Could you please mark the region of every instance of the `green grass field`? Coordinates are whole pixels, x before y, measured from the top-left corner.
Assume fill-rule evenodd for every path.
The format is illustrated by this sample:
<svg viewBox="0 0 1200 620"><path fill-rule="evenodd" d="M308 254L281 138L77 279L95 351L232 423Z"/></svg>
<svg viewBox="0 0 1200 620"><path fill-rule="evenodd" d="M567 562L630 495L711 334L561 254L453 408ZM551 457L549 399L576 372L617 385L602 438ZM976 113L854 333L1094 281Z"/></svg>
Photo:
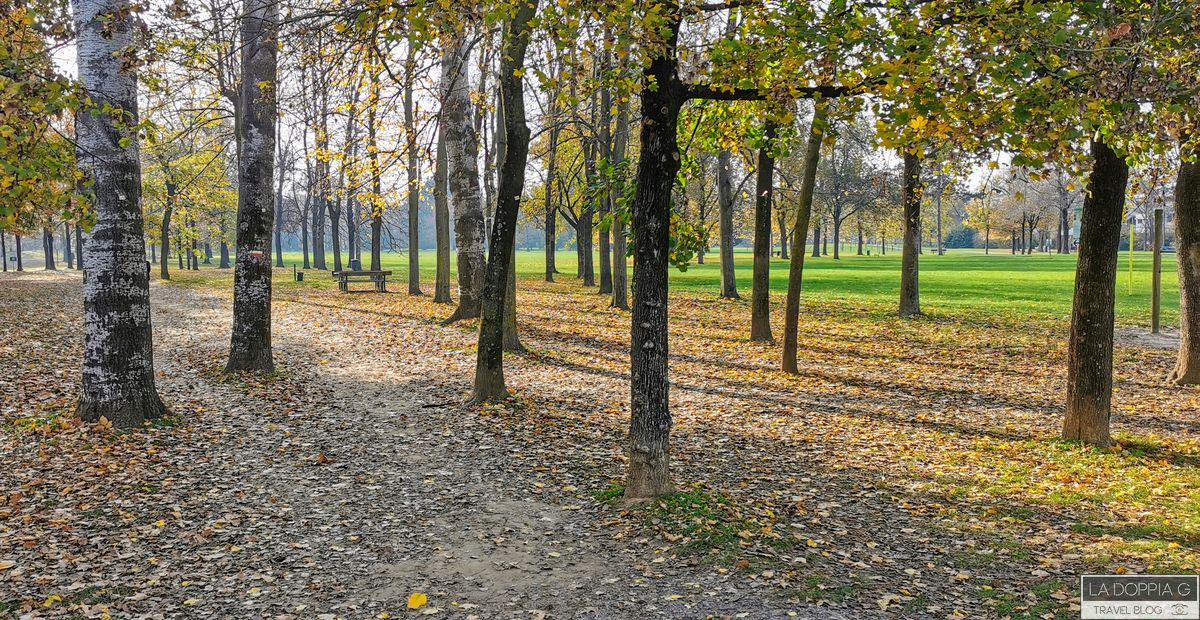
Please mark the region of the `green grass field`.
<svg viewBox="0 0 1200 620"><path fill-rule="evenodd" d="M985 319L989 316L1019 321L1057 322L1066 320L1070 313L1076 257L1051 254L1012 255L1005 250L994 250L987 256L980 250L951 250L943 257L928 252L920 258L922 311L935 316L949 315ZM854 248L849 246L841 259L805 257L804 297L810 301L841 300L881 312L890 312L898 297L900 253L891 251L886 255L854 256ZM1117 320L1119 324L1148 325L1150 320L1152 260L1149 252L1134 253L1132 288L1129 273L1129 252L1120 254L1117 285ZM672 289L715 294L719 291L719 258L710 252L704 265L691 264L686 271L671 270ZM1178 321L1178 293L1174 254L1163 255L1163 324L1170 326ZM520 278L540 279L545 269L542 251L520 251L516 260ZM739 291L743 297L749 297L752 257L748 250L735 252ZM558 282L575 282L576 258L574 251L564 251L557 254ZM771 289L777 295L786 293L788 262L774 256L771 266ZM396 271L396 279L403 282L407 273L407 254L389 253L383 256L384 268ZM435 252L422 250L420 258L423 282L434 279ZM285 263L303 265L299 252L286 252Z"/></svg>

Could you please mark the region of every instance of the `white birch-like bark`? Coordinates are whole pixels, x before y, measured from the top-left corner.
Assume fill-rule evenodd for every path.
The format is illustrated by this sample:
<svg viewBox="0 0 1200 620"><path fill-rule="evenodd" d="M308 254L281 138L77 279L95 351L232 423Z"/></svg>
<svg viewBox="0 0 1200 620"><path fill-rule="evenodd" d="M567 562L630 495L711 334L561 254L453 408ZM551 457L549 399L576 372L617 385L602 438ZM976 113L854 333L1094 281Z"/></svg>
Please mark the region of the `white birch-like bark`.
<svg viewBox="0 0 1200 620"><path fill-rule="evenodd" d="M471 117L470 87L467 78L468 51L461 33L446 43L443 53L441 82L442 110L440 117L440 131L444 132L447 157L447 184L451 199L455 223L459 293L459 306L448 322L479 317L485 264L484 237L485 233L484 216L478 169L478 138Z"/></svg>
<svg viewBox="0 0 1200 620"><path fill-rule="evenodd" d="M141 202L141 175L136 127L138 120L137 82L135 74L126 68L125 53L132 49L137 24L122 0L76 0L72 3L78 43L77 59L79 79L91 102L76 118L79 167L91 175L96 223L87 238L84 253L84 343L82 389L76 415L93 422L103 417L122 428L138 426L167 412L155 387L149 292L149 266L146 260Z"/></svg>

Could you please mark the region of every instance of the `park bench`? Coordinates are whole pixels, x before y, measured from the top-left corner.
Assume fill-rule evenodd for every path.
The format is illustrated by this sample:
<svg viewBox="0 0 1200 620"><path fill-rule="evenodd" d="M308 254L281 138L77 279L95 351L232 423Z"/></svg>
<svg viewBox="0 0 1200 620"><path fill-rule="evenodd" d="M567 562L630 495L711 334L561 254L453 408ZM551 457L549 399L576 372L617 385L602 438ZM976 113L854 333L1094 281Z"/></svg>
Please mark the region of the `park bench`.
<svg viewBox="0 0 1200 620"><path fill-rule="evenodd" d="M386 285L387 277L391 275L393 271L348 271L344 270L332 272L333 277L337 280L339 289L343 293L349 292L349 284L353 282L373 282L375 292L386 292Z"/></svg>

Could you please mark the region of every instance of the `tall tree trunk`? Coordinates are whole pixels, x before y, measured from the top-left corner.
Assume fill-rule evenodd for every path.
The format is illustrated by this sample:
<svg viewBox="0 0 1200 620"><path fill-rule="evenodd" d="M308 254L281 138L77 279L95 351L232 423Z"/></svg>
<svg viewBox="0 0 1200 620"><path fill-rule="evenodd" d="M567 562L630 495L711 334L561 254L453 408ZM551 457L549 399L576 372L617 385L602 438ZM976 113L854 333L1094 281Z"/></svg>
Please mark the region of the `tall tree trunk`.
<svg viewBox="0 0 1200 620"><path fill-rule="evenodd" d="M300 215L302 251L303 261L303 267L306 271L311 268L309 245L309 230L308 226L309 220L309 211L311 207L311 187L309 191L309 196L306 196L305 201L308 206ZM222 243L223 248L227 245L223 238ZM222 265L223 269L228 265Z"/></svg>
<svg viewBox="0 0 1200 620"><path fill-rule="evenodd" d="M726 148L718 151L717 162L717 187L719 215L718 220L720 250L721 298L741 299L737 289L734 259L734 225L733 221L734 201L732 183L731 154Z"/></svg>
<svg viewBox="0 0 1200 620"><path fill-rule="evenodd" d="M283 187L285 174L283 169L289 151L280 147L280 151L277 164L279 168L274 205L275 210L274 219L274 250L276 267L284 267L282 245L282 241L284 217L284 200ZM211 264L211 252L207 252L206 264ZM278 136L278 128L281 121L276 120L276 133ZM283 140L278 140L278 144L282 144Z"/></svg>
<svg viewBox="0 0 1200 620"><path fill-rule="evenodd" d="M8 270L7 242L5 233L3 229L0 229L0 268L3 272L7 272Z"/></svg>
<svg viewBox="0 0 1200 620"><path fill-rule="evenodd" d="M817 222L813 224L812 228L813 232L812 249L812 258L820 258L821 227L820 228L819 217Z"/></svg>
<svg viewBox="0 0 1200 620"><path fill-rule="evenodd" d="M777 214L777 221L780 233L780 259L789 260L789 250L788 243L790 239L787 228L787 220L786 215L783 210L779 210Z"/></svg>
<svg viewBox="0 0 1200 620"><path fill-rule="evenodd" d="M211 244L209 241L205 241L204 246L204 254L205 258L203 263L207 265L211 265L213 253L212 252Z"/></svg>
<svg viewBox="0 0 1200 620"><path fill-rule="evenodd" d="M504 305L503 348L504 352L520 353L526 351L519 338L516 308L517 304L516 293L516 265L515 228L514 235L513 250L511 254L506 282L507 287ZM503 163L507 155L508 135L504 118L503 91L503 80L498 78L496 101L494 136L495 147L494 156L494 164L488 171L488 185L493 189L489 192L495 196L496 204L499 205L498 188L505 186L499 177L503 172ZM528 148L526 148L525 157L527 163L528 157ZM522 118L525 112L522 108Z"/></svg>
<svg viewBox="0 0 1200 620"><path fill-rule="evenodd" d="M610 236L610 221L613 210L611 195L605 195L597 199L600 205L602 223L599 229L599 258L600 276L599 293L611 295L612 291L612 270ZM608 168L612 163L611 148L611 95L609 89L601 89L598 109L596 114L598 126L600 156ZM605 54L604 69L608 69L609 59Z"/></svg>
<svg viewBox="0 0 1200 620"><path fill-rule="evenodd" d="M331 239L334 262L333 271L342 271L343 267L341 246L340 239L340 216L342 212L342 196L336 196L330 201L329 214L331 235Z"/></svg>
<svg viewBox="0 0 1200 620"><path fill-rule="evenodd" d="M83 238L81 227L76 224L74 233L75 239L76 269L82 271L84 268L84 261Z"/></svg>
<svg viewBox="0 0 1200 620"><path fill-rule="evenodd" d="M327 269L325 245L325 225L330 194L330 168L327 159L329 154L328 111L328 92L323 92L323 101L319 112L321 120L316 135L316 148L317 156L316 169L317 173L316 196L313 213L312 235L313 268L321 270Z"/></svg>
<svg viewBox="0 0 1200 620"><path fill-rule="evenodd" d="M826 108L823 104L817 103L811 123L804 157L804 165L793 236L785 314L784 337L782 355L782 368L785 373L798 374L797 360L799 312L804 260L804 232L808 229L815 186L815 181L820 155L820 148L823 140Z"/></svg>
<svg viewBox="0 0 1200 620"><path fill-rule="evenodd" d="M43 238L44 266L45 270L55 271L57 270L54 253L54 235L50 226L43 227ZM144 253L144 243L143 245L143 255Z"/></svg>
<svg viewBox="0 0 1200 620"><path fill-rule="evenodd" d="M505 321L504 317L510 277L515 276L514 247L517 218L524 187L524 174L528 156L530 132L526 122L521 77L524 71L524 60L529 38L529 24L536 10L535 1L520 3L507 29L499 73L505 140L501 158L499 186L482 298L482 310L477 351L477 362L472 401L477 402L490 402L507 399L508 395L505 384L503 364Z"/></svg>
<svg viewBox="0 0 1200 620"><path fill-rule="evenodd" d="M770 322L770 294L769 285L771 250L771 221L773 198L774 168L774 158L768 145L773 145L777 132L777 125L773 120L767 120L764 125L764 146L759 148L756 175L755 208L755 228L751 308L751 341L768 342L773 340ZM675 144L673 136L671 145Z"/></svg>
<svg viewBox="0 0 1200 620"><path fill-rule="evenodd" d="M272 292L271 246L274 210L273 197L277 68L277 41L279 4L271 0L246 0L241 22L242 44L240 96L242 115L239 131L243 132L238 157L239 179L239 201L237 217L233 315L230 356L224 372L248 370L266 372L273 371L271 334Z"/></svg>
<svg viewBox="0 0 1200 620"><path fill-rule="evenodd" d="M416 67L415 53L416 47L410 39L406 64L404 100L404 114L407 162L406 172L407 176L408 204L408 291L410 295L421 295L419 261L419 212L420 170L418 165L417 134L415 118L413 95ZM374 252L374 243L371 250Z"/></svg>
<svg viewBox="0 0 1200 620"><path fill-rule="evenodd" d="M435 225L436 247L436 269L434 303L452 303L450 292L450 240L448 170L445 131L439 127L436 149L435 168Z"/></svg>
<svg viewBox="0 0 1200 620"><path fill-rule="evenodd" d="M198 240L195 235L197 229L194 217L190 213L188 218L189 224L189 228L193 231L193 235L190 241L190 248L188 254L188 260L189 268L194 271L198 271L199 267L198 258Z"/></svg>
<svg viewBox="0 0 1200 620"><path fill-rule="evenodd" d="M840 245L841 237L840 235L843 222L840 213L833 218L833 258L836 260L840 260Z"/></svg>
<svg viewBox="0 0 1200 620"><path fill-rule="evenodd" d="M1200 383L1200 161L1181 161L1176 182L1174 199L1175 215L1175 229L1180 297L1180 344L1175 367L1168 380L1179 385Z"/></svg>
<svg viewBox="0 0 1200 620"><path fill-rule="evenodd" d="M919 262L921 217L920 210L923 188L920 177L920 158L918 154L905 152L903 156L904 166L903 193L904 225L904 238L900 292L899 314L902 318L920 314L919 287Z"/></svg>
<svg viewBox="0 0 1200 620"><path fill-rule="evenodd" d="M939 191L936 197L937 234L937 244L936 253L940 256L944 255L943 243L942 212L942 183L939 183Z"/></svg>
<svg viewBox="0 0 1200 620"><path fill-rule="evenodd" d="M118 428L136 427L167 412L155 386L148 274L141 207L141 176L137 133L128 129L139 126L136 74L124 68L123 52L133 47L140 28L122 0L74 0L73 6L77 43L78 76L94 108L81 111L76 118L77 159L82 170L93 178L95 221L84 256L84 337L82 383L76 415L89 422L105 418ZM122 111L111 115L104 109Z"/></svg>
<svg viewBox="0 0 1200 620"><path fill-rule="evenodd" d="M620 217L613 217L613 247L612 252L613 292L610 307L629 311L627 292L628 288L627 246L625 221ZM625 161L628 141L630 120L630 105L628 97L623 97L618 101L616 123L613 146L613 158L614 166L620 166ZM615 206L623 195L624 181L611 188L609 200Z"/></svg>
<svg viewBox="0 0 1200 620"><path fill-rule="evenodd" d="M593 249L594 238L594 225L597 200L592 196L588 195L583 198L583 203L576 227L577 239L577 248L580 261L578 275L583 281L584 286L595 286L595 275ZM597 145L595 139L585 139L583 148L585 175L585 181L588 187L594 185L596 175ZM595 116L595 100L593 96L590 117L590 123L594 128ZM578 128L580 135L584 135L583 128Z"/></svg>
<svg viewBox="0 0 1200 620"><path fill-rule="evenodd" d="M864 256L864 233L861 221L857 222L857 256Z"/></svg>
<svg viewBox="0 0 1200 620"><path fill-rule="evenodd" d="M377 117L378 101L381 89L380 69L374 68L371 73L370 84L371 94L368 106L368 144L367 148L371 171L372 200L370 204L371 214L371 257L370 268L374 271L382 270L381 257L381 252L383 217L381 169L379 161L377 134ZM373 64L379 66L380 59L376 58Z"/></svg>
<svg viewBox="0 0 1200 620"><path fill-rule="evenodd" d="M63 222L63 229L62 244L64 255L64 260L68 269L74 269L75 265L71 242L71 225L67 222Z"/></svg>
<svg viewBox="0 0 1200 620"><path fill-rule="evenodd" d="M1091 149L1094 160L1083 207L1070 338L1068 346L1067 409L1063 427L1063 438L1103 446L1111 444L1109 424L1112 390L1112 366L1116 273L1129 168L1125 159L1100 140L1092 140Z"/></svg>
<svg viewBox="0 0 1200 620"><path fill-rule="evenodd" d="M666 17L671 21L665 46L644 71L645 83L657 85L643 90L641 144L635 193L632 206L632 228L635 234L631 344L631 414L629 438L629 462L625 492L626 501L639 501L665 495L673 489L669 469L669 441L671 422L669 407L668 350L668 281L671 195L680 164L677 136L678 115L685 99L685 91L678 77L675 57L679 15ZM768 205L765 223L769 238L770 214ZM769 260L768 244L763 252Z"/></svg>
<svg viewBox="0 0 1200 620"><path fill-rule="evenodd" d="M484 248L484 216L478 169L478 139L471 118L470 86L467 80L467 50L460 34L455 40L447 42L443 52L442 65L442 112L440 116L440 129L444 132L447 155L447 181L454 208L459 294L458 308L444 323L479 317L485 263Z"/></svg>
<svg viewBox="0 0 1200 620"><path fill-rule="evenodd" d="M231 268L229 246L226 240L222 239L220 246L220 260L219 269L227 269Z"/></svg>
<svg viewBox="0 0 1200 620"><path fill-rule="evenodd" d="M22 237L19 235L14 235L14 246L16 262L16 271L21 272L23 271Z"/></svg>
<svg viewBox="0 0 1200 620"><path fill-rule="evenodd" d="M556 266L557 232L556 233L557 215L553 189L556 176L556 172L559 131L557 124L551 126L548 137L547 166L546 178L544 191L546 212L544 230L545 262L545 281L554 282L554 274L558 273ZM550 111L550 122L555 123L554 113L555 107L552 100Z"/></svg>

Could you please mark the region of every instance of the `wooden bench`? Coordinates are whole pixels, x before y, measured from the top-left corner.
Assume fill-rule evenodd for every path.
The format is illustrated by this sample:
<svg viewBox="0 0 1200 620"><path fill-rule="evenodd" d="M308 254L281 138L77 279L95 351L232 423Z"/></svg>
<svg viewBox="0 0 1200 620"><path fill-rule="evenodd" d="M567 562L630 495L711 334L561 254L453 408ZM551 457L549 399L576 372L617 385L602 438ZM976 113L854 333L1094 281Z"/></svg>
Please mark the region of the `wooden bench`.
<svg viewBox="0 0 1200 620"><path fill-rule="evenodd" d="M332 271L332 276L337 280L339 289L343 293L349 293L349 284L353 282L373 282L375 292L386 292L386 285L387 277L391 275L392 271L344 271Z"/></svg>

